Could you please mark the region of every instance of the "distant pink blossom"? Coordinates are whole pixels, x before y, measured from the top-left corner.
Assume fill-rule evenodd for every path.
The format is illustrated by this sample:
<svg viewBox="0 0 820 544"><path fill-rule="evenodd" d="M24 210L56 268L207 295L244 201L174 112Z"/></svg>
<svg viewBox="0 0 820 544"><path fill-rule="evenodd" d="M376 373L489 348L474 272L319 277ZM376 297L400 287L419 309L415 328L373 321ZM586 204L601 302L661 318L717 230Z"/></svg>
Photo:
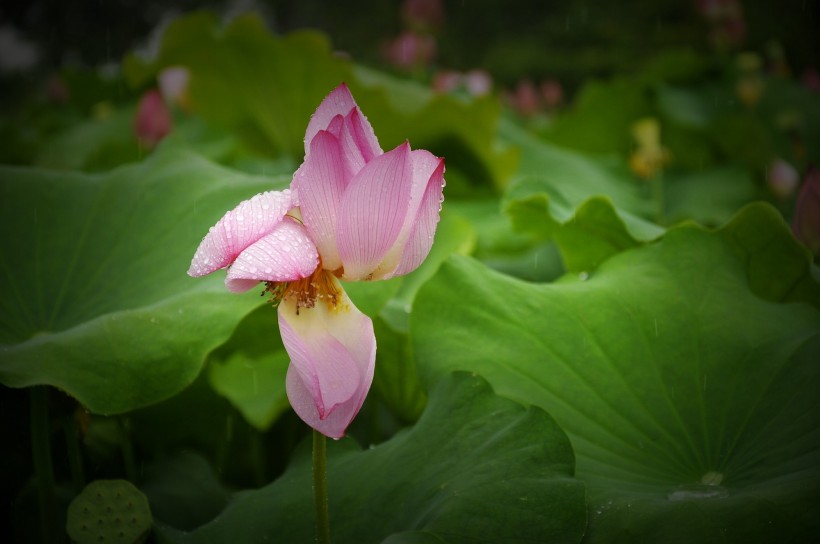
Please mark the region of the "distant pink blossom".
<svg viewBox="0 0 820 544"><path fill-rule="evenodd" d="M289 190L260 193L230 211L208 232L194 255L188 274L197 277L228 267L226 286L233 292L247 291L262 281L277 300L281 338L291 359L285 386L292 407L307 424L327 436L340 439L361 407L373 379L376 343L371 320L354 306L338 279L353 281L385 279L409 273L418 267L430 251L439 218L444 182L444 161L425 150L412 150L407 142L385 153L380 147L372 128L344 83L326 97L311 118L305 135L305 159L293 177Z"/></svg>
<svg viewBox="0 0 820 544"><path fill-rule="evenodd" d="M537 84L528 78L520 79L512 90L503 93L507 102L520 116L531 117L540 113L550 113L561 105L564 99L563 87L558 80L550 78L542 80Z"/></svg>
<svg viewBox="0 0 820 544"><path fill-rule="evenodd" d="M805 87L810 90L816 93L820 93L820 73L817 69L813 67L808 67L803 73L802 78L802 82Z"/></svg>
<svg viewBox="0 0 820 544"><path fill-rule="evenodd" d="M414 71L425 67L429 65L435 57L437 48L435 38L427 34L419 34L412 31L405 31L391 41L386 44L383 51L386 59L392 64L397 67L407 71Z"/></svg>
<svg viewBox="0 0 820 544"><path fill-rule="evenodd" d="M469 94L476 97L489 94L492 90L493 85L491 76L484 70L476 69L463 73L452 70L442 70L436 73L433 79L432 86L435 91L444 93L451 92L463 89Z"/></svg>
<svg viewBox="0 0 820 544"><path fill-rule="evenodd" d="M799 175L796 169L789 163L782 159L776 159L771 164L769 168L767 179L768 184L773 194L779 199L784 200L792 196L799 185Z"/></svg>
<svg viewBox="0 0 820 544"><path fill-rule="evenodd" d="M540 87L542 100L548 110L554 109L562 104L564 97L562 84L554 79L547 79L542 81Z"/></svg>
<svg viewBox="0 0 820 544"><path fill-rule="evenodd" d="M184 108L189 107L188 89L190 74L188 69L182 66L172 66L162 70L159 74L157 78L160 91L167 104L175 104Z"/></svg>
<svg viewBox="0 0 820 544"><path fill-rule="evenodd" d="M171 131L172 125L171 115L158 89L152 89L145 92L139 100L134 120L134 131L138 140L148 147L153 147Z"/></svg>
<svg viewBox="0 0 820 544"><path fill-rule="evenodd" d="M732 46L739 45L744 40L746 33L746 25L740 0L695 0L695 7L701 15L711 25L711 38L716 47Z"/></svg>
<svg viewBox="0 0 820 544"><path fill-rule="evenodd" d="M806 175L797 199L792 222L792 229L796 237L804 243L815 256L820 256L820 170L810 167Z"/></svg>

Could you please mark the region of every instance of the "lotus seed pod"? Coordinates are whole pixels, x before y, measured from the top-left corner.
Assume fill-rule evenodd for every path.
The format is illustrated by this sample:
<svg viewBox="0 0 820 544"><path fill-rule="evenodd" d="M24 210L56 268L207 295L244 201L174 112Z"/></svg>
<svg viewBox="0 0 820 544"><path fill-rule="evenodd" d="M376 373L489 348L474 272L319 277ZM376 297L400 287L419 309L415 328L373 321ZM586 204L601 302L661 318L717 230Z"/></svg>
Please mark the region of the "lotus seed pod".
<svg viewBox="0 0 820 544"><path fill-rule="evenodd" d="M131 544L144 542L152 526L152 517L147 499L143 493L128 481L122 480L97 480L87 485L83 490L71 503L68 509L66 529L72 541L80 544L102 543Z"/></svg>

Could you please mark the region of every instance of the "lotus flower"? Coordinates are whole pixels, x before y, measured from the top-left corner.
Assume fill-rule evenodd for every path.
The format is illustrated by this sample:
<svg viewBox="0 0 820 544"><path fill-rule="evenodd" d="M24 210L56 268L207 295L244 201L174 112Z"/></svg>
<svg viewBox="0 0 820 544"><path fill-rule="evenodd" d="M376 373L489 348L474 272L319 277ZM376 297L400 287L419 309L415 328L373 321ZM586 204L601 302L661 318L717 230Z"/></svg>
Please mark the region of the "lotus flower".
<svg viewBox="0 0 820 544"><path fill-rule="evenodd" d="M371 320L356 308L344 291L339 279L351 281L384 279L408 273L419 266L431 249L442 200L444 161L423 150L411 150L407 142L384 154L371 126L358 107L346 85L342 84L323 100L309 122L305 139L305 157L288 190L265 192L239 204L210 229L194 255L188 274L198 277L228 266L226 285L229 290L242 293L263 281L278 302L278 317L282 339L291 360L286 379L286 390L293 409L309 426L332 438L340 438L363 404L373 378L376 344Z"/></svg>

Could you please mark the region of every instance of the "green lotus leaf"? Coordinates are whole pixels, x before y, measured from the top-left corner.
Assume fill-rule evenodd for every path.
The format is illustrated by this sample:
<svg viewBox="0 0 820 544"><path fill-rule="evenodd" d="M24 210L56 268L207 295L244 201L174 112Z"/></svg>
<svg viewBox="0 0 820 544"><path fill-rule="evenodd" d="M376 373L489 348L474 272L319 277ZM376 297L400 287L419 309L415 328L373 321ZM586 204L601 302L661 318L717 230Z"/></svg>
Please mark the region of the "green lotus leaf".
<svg viewBox="0 0 820 544"><path fill-rule="evenodd" d="M555 284L531 284L501 275L468 258L454 257L418 292L411 321L413 348L424 380L429 383L454 370L473 371L487 378L499 394L546 409L569 434L578 459L577 476L589 484L590 527L585 539L589 542L743 542L808 541L820 528L812 512L820 500L820 408L816 392L820 383L820 306L807 252L796 243L776 211L765 205L748 207L723 229L713 232L689 225L669 229L663 239L613 255L586 278L569 277Z"/></svg>
<svg viewBox="0 0 820 544"><path fill-rule="evenodd" d="M362 451L349 439L328 445L328 485L330 524L333 543L382 542L436 542L463 543L481 541L518 543L541 542L579 542L586 522L584 486L573 477L573 454L566 435L542 409L524 407L494 394L484 379L463 372L443 378L432 391L426 411L416 425L378 445ZM239 493L223 512L212 521L187 534L162 527L162 536L169 542L226 542L239 535L245 541L311 542L315 534L314 513L312 508L310 454L304 449L281 478L262 489Z"/></svg>
<svg viewBox="0 0 820 544"><path fill-rule="evenodd" d="M288 180L249 176L225 169L190 153L157 153L141 164L124 167L101 176L4 167L0 183L2 194L2 230L9 235L0 250L3 280L0 284L0 382L15 388L45 383L63 389L92 411L104 414L119 413L160 401L179 392L195 379L208 353L227 339L239 320L261 302L257 293L239 296L226 292L219 274L198 280L185 275L193 253L208 228L240 201L261 191L284 186Z"/></svg>

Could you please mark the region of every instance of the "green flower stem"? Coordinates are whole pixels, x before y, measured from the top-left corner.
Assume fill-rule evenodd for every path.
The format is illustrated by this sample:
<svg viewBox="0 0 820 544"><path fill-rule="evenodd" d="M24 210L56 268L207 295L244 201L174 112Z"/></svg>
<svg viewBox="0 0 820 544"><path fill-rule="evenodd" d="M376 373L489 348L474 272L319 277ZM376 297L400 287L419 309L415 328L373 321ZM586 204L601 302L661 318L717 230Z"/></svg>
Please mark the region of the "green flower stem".
<svg viewBox="0 0 820 544"><path fill-rule="evenodd" d="M65 430L69 467L73 486L78 493L82 490L85 485L85 478L80 439L81 441L79 426L76 416L73 413L68 419L65 426Z"/></svg>
<svg viewBox="0 0 820 544"><path fill-rule="evenodd" d="M330 538L326 469L326 437L318 431L313 430L313 483L314 501L316 512L317 544L330 544Z"/></svg>
<svg viewBox="0 0 820 544"><path fill-rule="evenodd" d="M137 486L138 480L138 474L136 466L133 448L130 435L130 424L124 416L117 416L117 422L120 433L120 444L123 460L126 479Z"/></svg>
<svg viewBox="0 0 820 544"><path fill-rule="evenodd" d="M42 542L52 542L55 535L54 528L56 511L55 500L55 484L51 453L50 438L50 426L48 410L48 389L44 386L35 386L30 389L30 429L32 445L32 454L39 507L41 536Z"/></svg>

